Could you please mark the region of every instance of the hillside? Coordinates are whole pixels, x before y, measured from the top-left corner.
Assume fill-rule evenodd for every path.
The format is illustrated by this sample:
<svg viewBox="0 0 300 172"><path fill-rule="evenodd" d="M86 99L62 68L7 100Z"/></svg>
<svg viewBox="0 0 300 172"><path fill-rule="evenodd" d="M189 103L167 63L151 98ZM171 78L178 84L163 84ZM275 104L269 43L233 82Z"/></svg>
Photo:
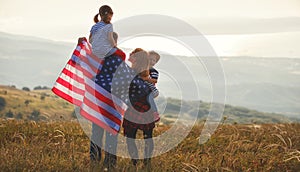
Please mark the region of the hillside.
<svg viewBox="0 0 300 172"><path fill-rule="evenodd" d="M56 120L70 120L73 118L72 115L74 110L74 106L67 102L59 98L52 93L51 90L43 90L25 91L17 89L12 87L6 86L0 86L0 99L4 100L4 107L3 105L3 101L1 101L0 117L5 118L27 119L36 121L43 120L49 121Z"/></svg>
<svg viewBox="0 0 300 172"><path fill-rule="evenodd" d="M5 105L0 110L0 117L5 118L26 119L40 121L38 120L49 121L61 121L74 119L74 106L53 94L50 90L41 90L25 91L7 86L0 86L0 99L4 99ZM211 103L201 102L198 110L197 106L199 102L191 101L181 101L177 99L173 99L169 98L165 100L159 98L157 102L159 109L162 109L163 101L167 103L164 111L160 111L163 123L168 124L173 123L177 118L178 114L180 114L180 110L187 109L182 112L188 116L198 111L198 117L199 121L205 120L209 111ZM226 123L278 123L289 122L295 119L289 119L281 115L273 113L264 113L242 107L238 107L227 105L226 104L223 116L226 118Z"/></svg>

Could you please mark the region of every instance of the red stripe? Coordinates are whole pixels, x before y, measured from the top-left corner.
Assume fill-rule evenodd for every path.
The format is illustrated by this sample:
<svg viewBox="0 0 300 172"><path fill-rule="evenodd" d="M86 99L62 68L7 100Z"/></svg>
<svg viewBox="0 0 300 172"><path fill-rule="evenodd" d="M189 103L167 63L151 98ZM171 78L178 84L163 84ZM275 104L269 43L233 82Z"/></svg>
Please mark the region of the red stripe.
<svg viewBox="0 0 300 172"><path fill-rule="evenodd" d="M81 71L83 72L83 75L86 75L84 76L88 78L91 79L95 76L87 70L81 67Z"/></svg>
<svg viewBox="0 0 300 172"><path fill-rule="evenodd" d="M108 111L97 105L93 102L89 100L89 99L85 97L83 101L84 105L85 104L92 109L99 113L103 116L104 116L109 119L115 123L119 125L121 124L121 120L116 117L111 113Z"/></svg>
<svg viewBox="0 0 300 172"><path fill-rule="evenodd" d="M71 59L66 63L69 65L77 69L78 66L79 68L79 64L78 64L74 61Z"/></svg>
<svg viewBox="0 0 300 172"><path fill-rule="evenodd" d="M104 102L110 106L115 109L123 116L123 115L125 112L125 110L119 106L120 105L114 103L112 97L113 96L108 97L104 96L101 92L101 91L96 90L92 87L89 85L85 85L85 90L91 94L92 95L93 95L98 99L103 102ZM110 92L109 95L111 95Z"/></svg>
<svg viewBox="0 0 300 172"><path fill-rule="evenodd" d="M80 83L84 83L84 79L76 74L72 72L65 68L64 68L62 72L64 74L67 76L68 76L74 80Z"/></svg>
<svg viewBox="0 0 300 172"><path fill-rule="evenodd" d="M93 116L92 116L88 113L82 109L81 108L80 113L81 115L87 119L91 121L104 129L115 135L119 132L118 131L112 128L105 123L98 119Z"/></svg>
<svg viewBox="0 0 300 172"><path fill-rule="evenodd" d="M99 58L95 55L91 53L88 53L90 57L101 64L103 64L103 61L105 61Z"/></svg>
<svg viewBox="0 0 300 172"><path fill-rule="evenodd" d="M80 71L84 74L82 75L86 75L86 77L91 78L93 78L94 75L84 68L83 68L75 63L75 62L71 60L67 63L69 64L79 71ZM77 75L77 76L79 80L75 80L79 82L84 82L84 78L80 77ZM65 70L68 70L70 73L75 74L67 69ZM67 75L71 77L73 76L71 75Z"/></svg>
<svg viewBox="0 0 300 172"><path fill-rule="evenodd" d="M95 67L85 58L81 58L82 61L86 63L91 70L96 74L98 70L99 69Z"/></svg>
<svg viewBox="0 0 300 172"><path fill-rule="evenodd" d="M73 53L73 55L77 56L77 57L81 56L80 51L76 49L75 49ZM80 50L81 50L81 49L80 48Z"/></svg>
<svg viewBox="0 0 300 172"><path fill-rule="evenodd" d="M90 93L90 94L95 96L95 97L101 101L105 102L107 104L118 111L121 115L122 115L122 117L125 112L125 110L117 104L116 103L115 104L111 95L111 93L109 93L109 92L102 88L104 91L108 92L108 94L111 96L107 97L100 92L102 91L97 90L93 87L87 84L85 86L85 90Z"/></svg>
<svg viewBox="0 0 300 172"><path fill-rule="evenodd" d="M121 57L121 58L124 62L126 58L126 55L122 50L118 49L117 50L117 51L113 54L118 56Z"/></svg>
<svg viewBox="0 0 300 172"><path fill-rule="evenodd" d="M78 94L83 95L84 95L85 91L79 88L74 85L73 85L69 82L68 82L61 78L58 78L56 82L62 85L67 88L67 89L72 91Z"/></svg>
<svg viewBox="0 0 300 172"><path fill-rule="evenodd" d="M91 49L92 48L89 49L85 48L86 54L90 56L90 58L91 58L95 61L101 64L103 64L103 61L105 60L101 59L95 55L90 51Z"/></svg>
<svg viewBox="0 0 300 172"><path fill-rule="evenodd" d="M78 106L81 106L82 103L83 102L79 100L74 98L58 89L55 87L53 87L52 90L55 94L71 103Z"/></svg>
<svg viewBox="0 0 300 172"><path fill-rule="evenodd" d="M96 98L104 102L113 108L115 108L115 105L113 101L112 102L112 97L110 96L109 98L105 96L90 86L88 85L87 84L85 88L87 92L88 91L91 95L95 95Z"/></svg>
<svg viewBox="0 0 300 172"><path fill-rule="evenodd" d="M84 68L79 65L75 64L77 63L71 60L70 61L72 62L68 62L68 64L71 63L69 64L78 70L82 72L83 72L84 75L86 75L86 77L90 78L94 78L92 77L96 74L95 73L93 74Z"/></svg>
<svg viewBox="0 0 300 172"><path fill-rule="evenodd" d="M82 43L77 46L80 46L81 49L83 49L85 45L83 44L85 43Z"/></svg>
<svg viewBox="0 0 300 172"><path fill-rule="evenodd" d="M94 73L97 73L98 69L99 68L94 67L87 58L88 57L83 56L79 56L80 59L87 64Z"/></svg>
<svg viewBox="0 0 300 172"><path fill-rule="evenodd" d="M71 59L66 63L74 67L75 69L77 65L78 66L79 66L76 62Z"/></svg>

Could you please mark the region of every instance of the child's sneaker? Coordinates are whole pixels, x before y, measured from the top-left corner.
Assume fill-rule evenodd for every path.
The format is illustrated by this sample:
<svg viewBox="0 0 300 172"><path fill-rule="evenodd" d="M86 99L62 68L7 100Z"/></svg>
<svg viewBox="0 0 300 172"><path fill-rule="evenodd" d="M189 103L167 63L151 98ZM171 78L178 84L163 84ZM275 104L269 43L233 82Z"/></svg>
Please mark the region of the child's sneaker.
<svg viewBox="0 0 300 172"><path fill-rule="evenodd" d="M154 112L153 114L154 118L154 122L156 122L160 121L159 113L158 112Z"/></svg>

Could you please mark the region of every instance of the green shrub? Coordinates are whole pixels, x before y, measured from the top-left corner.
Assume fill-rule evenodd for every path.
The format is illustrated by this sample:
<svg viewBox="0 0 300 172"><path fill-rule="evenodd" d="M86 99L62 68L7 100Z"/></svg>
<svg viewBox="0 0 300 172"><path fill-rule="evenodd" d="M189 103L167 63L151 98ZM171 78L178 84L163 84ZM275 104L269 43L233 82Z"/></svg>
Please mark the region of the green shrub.
<svg viewBox="0 0 300 172"><path fill-rule="evenodd" d="M29 91L31 90L27 87L23 87L22 90L25 91Z"/></svg>
<svg viewBox="0 0 300 172"><path fill-rule="evenodd" d="M13 118L14 114L10 109L6 114L6 117L11 118Z"/></svg>
<svg viewBox="0 0 300 172"><path fill-rule="evenodd" d="M6 105L6 101L5 98L1 97L0 98L0 111L4 109Z"/></svg>

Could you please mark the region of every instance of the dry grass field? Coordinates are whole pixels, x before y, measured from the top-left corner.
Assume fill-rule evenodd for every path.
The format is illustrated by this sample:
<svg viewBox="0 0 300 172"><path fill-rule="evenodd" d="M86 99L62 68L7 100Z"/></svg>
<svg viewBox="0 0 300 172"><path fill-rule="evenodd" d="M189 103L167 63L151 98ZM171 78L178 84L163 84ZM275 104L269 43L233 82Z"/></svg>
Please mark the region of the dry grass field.
<svg viewBox="0 0 300 172"><path fill-rule="evenodd" d="M152 159L152 171L300 171L300 124L292 124L274 124L252 125L232 125L224 124L220 126L210 140L203 145L199 145L198 139L202 126L195 126L186 139L176 147L170 151ZM10 120L1 120L0 125L0 171L103 171L103 166L101 163L96 166L91 165L89 159L89 140L77 122L41 122ZM112 171L146 171L142 167L142 163L138 164L137 170L132 167L128 158L118 158L117 167ZM155 136L167 130L168 126L161 126L155 129Z"/></svg>

